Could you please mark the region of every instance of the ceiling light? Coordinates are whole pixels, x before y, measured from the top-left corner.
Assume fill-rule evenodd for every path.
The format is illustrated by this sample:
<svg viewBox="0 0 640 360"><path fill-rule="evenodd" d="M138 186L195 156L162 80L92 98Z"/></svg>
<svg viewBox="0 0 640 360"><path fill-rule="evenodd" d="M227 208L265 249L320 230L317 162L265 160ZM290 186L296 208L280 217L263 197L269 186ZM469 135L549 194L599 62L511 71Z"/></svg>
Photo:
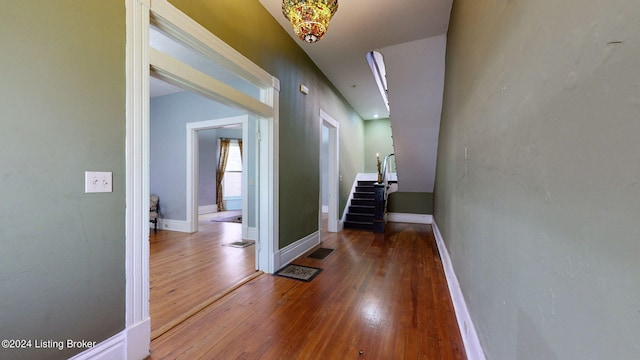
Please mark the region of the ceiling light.
<svg viewBox="0 0 640 360"><path fill-rule="evenodd" d="M338 6L338 0L283 0L282 5L282 10L285 17L291 22L294 32L298 38L309 43L314 43L321 39L328 29L329 22L337 10Z"/></svg>

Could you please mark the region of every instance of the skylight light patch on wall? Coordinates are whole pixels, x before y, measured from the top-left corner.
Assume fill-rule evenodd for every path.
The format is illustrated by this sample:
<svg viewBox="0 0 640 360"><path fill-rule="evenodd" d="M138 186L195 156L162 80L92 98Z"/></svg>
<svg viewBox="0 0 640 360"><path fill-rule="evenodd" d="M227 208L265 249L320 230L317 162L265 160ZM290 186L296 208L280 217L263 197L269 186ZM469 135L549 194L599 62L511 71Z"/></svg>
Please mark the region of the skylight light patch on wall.
<svg viewBox="0 0 640 360"><path fill-rule="evenodd" d="M366 58L372 71L374 77L378 86L380 92L385 104L388 112L389 110L389 103L388 99L387 94L388 87L387 86L386 71L383 56L379 51L374 50L367 53Z"/></svg>

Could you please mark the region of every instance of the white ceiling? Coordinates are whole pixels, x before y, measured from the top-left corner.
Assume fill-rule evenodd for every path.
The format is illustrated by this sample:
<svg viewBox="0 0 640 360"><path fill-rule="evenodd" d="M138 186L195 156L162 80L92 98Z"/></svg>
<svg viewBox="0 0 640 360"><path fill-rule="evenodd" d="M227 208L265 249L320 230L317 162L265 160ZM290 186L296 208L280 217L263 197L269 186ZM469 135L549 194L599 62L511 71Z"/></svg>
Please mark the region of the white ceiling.
<svg viewBox="0 0 640 360"><path fill-rule="evenodd" d="M451 8L452 0L339 0L339 7L330 24L327 34L318 43L308 44L299 40L293 33L291 26L282 13L280 0L258 0L310 57L360 115L365 120L390 117L386 108L366 59L366 53L372 50L379 50L386 47L441 35L447 32Z"/></svg>

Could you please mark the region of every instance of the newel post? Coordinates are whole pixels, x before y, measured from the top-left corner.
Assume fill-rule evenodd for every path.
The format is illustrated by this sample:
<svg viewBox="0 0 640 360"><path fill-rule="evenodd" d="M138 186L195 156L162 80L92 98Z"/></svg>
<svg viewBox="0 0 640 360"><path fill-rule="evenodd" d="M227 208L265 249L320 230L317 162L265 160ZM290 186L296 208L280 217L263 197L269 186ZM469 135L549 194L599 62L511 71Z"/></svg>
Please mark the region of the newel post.
<svg viewBox="0 0 640 360"><path fill-rule="evenodd" d="M375 209L373 231L376 233L384 233L384 229L385 225L384 219L385 199L384 200L385 187L384 183L378 183L374 183L375 195Z"/></svg>

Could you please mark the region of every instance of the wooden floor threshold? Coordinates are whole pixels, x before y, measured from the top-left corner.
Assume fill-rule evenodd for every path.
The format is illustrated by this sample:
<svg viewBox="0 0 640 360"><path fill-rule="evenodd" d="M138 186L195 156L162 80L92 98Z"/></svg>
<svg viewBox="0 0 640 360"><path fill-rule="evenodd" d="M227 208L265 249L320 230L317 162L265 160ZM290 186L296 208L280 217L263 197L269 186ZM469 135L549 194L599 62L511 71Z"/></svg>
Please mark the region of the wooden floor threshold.
<svg viewBox="0 0 640 360"><path fill-rule="evenodd" d="M209 306L222 299L243 285L256 278L257 278L265 273L261 271L257 271L235 283L229 288L204 301L165 325L157 329L151 333L151 340L154 340L161 336L175 327L179 325Z"/></svg>

